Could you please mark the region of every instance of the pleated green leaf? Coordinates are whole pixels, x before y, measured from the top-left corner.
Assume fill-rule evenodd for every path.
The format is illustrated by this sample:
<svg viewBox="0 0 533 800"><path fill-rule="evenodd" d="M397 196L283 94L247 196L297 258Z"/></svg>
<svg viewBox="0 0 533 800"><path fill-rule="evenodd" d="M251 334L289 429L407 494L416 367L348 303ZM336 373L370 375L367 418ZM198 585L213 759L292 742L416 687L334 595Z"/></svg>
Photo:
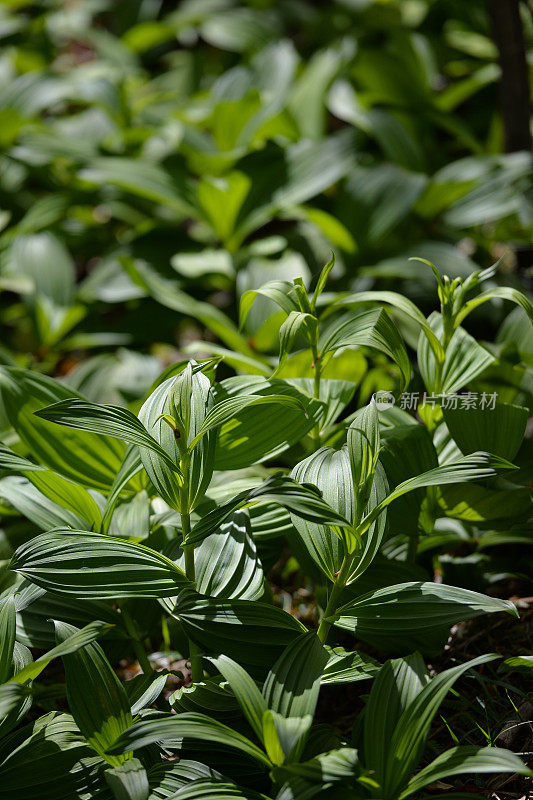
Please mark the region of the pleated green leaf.
<svg viewBox="0 0 533 800"><path fill-rule="evenodd" d="M100 405L75 399L70 399L55 403L35 413L38 417L61 425L94 433L118 438L130 444L134 444L151 450L175 472L179 472L179 468L160 445L150 434L138 418L127 409L118 406L106 405Z"/></svg>
<svg viewBox="0 0 533 800"><path fill-rule="evenodd" d="M198 780L187 786L184 786L172 795L172 800L232 800L235 798L243 800L271 800L265 795L248 788L243 788L231 783L222 781Z"/></svg>
<svg viewBox="0 0 533 800"><path fill-rule="evenodd" d="M252 404L243 410L234 418L222 425L219 434L216 452L216 469L223 470L240 469L275 457L305 437L324 415L325 409L323 404L300 391L288 381L277 379L266 380L259 376L240 376L227 379L217 384L215 392L215 403L238 396L261 395L261 396L284 395L298 401L294 406L284 405L281 410L275 403L267 406Z"/></svg>
<svg viewBox="0 0 533 800"><path fill-rule="evenodd" d="M373 522L386 507L396 499L413 490L429 486L439 486L493 477L497 474L497 470L510 469L516 468L506 460L486 452L480 451L469 455L459 460L440 466L402 482L383 500L370 511L361 523L360 529L364 530L369 523Z"/></svg>
<svg viewBox="0 0 533 800"><path fill-rule="evenodd" d="M290 475L298 483L315 485L320 491L325 502L349 522L354 522L355 498L349 455L346 448L339 450L323 447L295 466ZM298 535L298 541L294 543L296 551L303 547L305 552L328 578L333 581L342 564L345 548L341 538L330 525L326 525L322 519L312 521L292 512L291 518Z"/></svg>
<svg viewBox="0 0 533 800"><path fill-rule="evenodd" d="M460 402L457 408L443 408L444 420L452 437L464 455L483 448L497 456L510 460L515 457L523 441L529 414L529 410L525 407L498 402L492 405L489 401L483 409L478 401L476 408L461 408Z"/></svg>
<svg viewBox="0 0 533 800"><path fill-rule="evenodd" d="M391 739L397 724L404 711L429 681L429 675L423 659L419 653L414 653L406 657L387 661L380 669L373 683L369 698L366 705L364 719L364 735L363 742L365 767L372 770L378 782L383 783Z"/></svg>
<svg viewBox="0 0 533 800"><path fill-rule="evenodd" d="M324 646L328 655L328 661L323 671L321 679L321 685L346 683L352 683L361 680L367 680L374 677L379 671L380 665L375 659L365 653L357 651L348 651L338 645L334 647Z"/></svg>
<svg viewBox="0 0 533 800"><path fill-rule="evenodd" d="M438 357L444 358L444 351L438 338L428 321L413 302L399 293L388 291L365 291L344 297L338 300L336 305L355 305L360 303L371 302L386 303L401 311L405 315L417 324L425 334L434 353Z"/></svg>
<svg viewBox="0 0 533 800"><path fill-rule="evenodd" d="M182 449L192 449L188 467L188 507L193 510L201 500L210 481L214 466L215 435L207 430L195 441L213 405L213 396L210 380L202 372L200 366L189 362L179 374L169 377L153 390L140 409L139 418L163 450L170 455L173 463L180 464L181 453L177 437L182 440ZM181 508L182 497L179 485L174 472L150 449L141 447L141 458L145 469L160 495L173 507ZM178 427L175 431L162 418L170 418Z"/></svg>
<svg viewBox="0 0 533 800"><path fill-rule="evenodd" d="M344 527L349 527L349 521L325 502L316 488L308 484L302 485L287 477L274 476L264 481L259 487L239 493L234 499L221 505L201 519L193 528L187 542L196 544L218 529L221 524L237 509L260 502L265 503L274 503L283 507L297 517L330 525Z"/></svg>
<svg viewBox="0 0 533 800"><path fill-rule="evenodd" d="M108 749L110 753L115 754L133 751L155 742L175 741L183 737L202 740L216 740L218 744L237 749L266 766L270 765L268 758L257 746L244 736L225 725L203 714L188 712L179 715L161 714L156 718L141 721L136 723L123 733L117 739Z"/></svg>
<svg viewBox="0 0 533 800"><path fill-rule="evenodd" d="M301 635L287 646L270 671L263 686L263 694L270 709L285 717L301 717L314 715L322 674L328 661L328 653L318 639L315 632L308 632Z"/></svg>
<svg viewBox="0 0 533 800"><path fill-rule="evenodd" d="M123 597L143 597L147 598L170 597L189 584L183 571L171 560L150 548L100 534L93 534L82 531L56 530L36 537L19 548L12 559L11 568L38 585L53 592L81 598L112 599Z"/></svg>
<svg viewBox="0 0 533 800"><path fill-rule="evenodd" d="M274 302L288 315L294 311L299 311L299 306L297 301L295 289L293 284L287 281L272 281L265 284L258 289L249 290L243 293L240 300L240 306L239 325L242 329L253 303L258 296L262 296Z"/></svg>
<svg viewBox="0 0 533 800"><path fill-rule="evenodd" d="M84 520L72 511L57 504L44 495L24 477L16 475L10 475L0 480L0 498L9 503L21 514L39 528L44 531L57 527L66 527L79 528L84 526Z"/></svg>
<svg viewBox="0 0 533 800"><path fill-rule="evenodd" d="M197 434L190 444L190 449L194 448L201 439L207 432L218 428L238 416L240 412L249 407L254 406L272 404L295 409L303 410L304 406L299 400L297 396L278 394L280 395L242 395L222 400L213 407L206 416Z"/></svg>
<svg viewBox="0 0 533 800"><path fill-rule="evenodd" d="M408 651L417 647L426 651L431 645L432 631L445 629L458 622L484 614L503 611L517 616L517 610L513 603L461 588L428 582L409 582L379 589L364 595L339 608L330 619L338 627L348 631L358 638L371 643L383 650L398 649Z"/></svg>
<svg viewBox="0 0 533 800"><path fill-rule="evenodd" d="M34 414L45 406L59 402L75 399L81 402L85 402L81 396L68 387L34 371L1 367L0 372L0 394L9 420L35 460L67 478L84 486L106 492L112 484L123 457L124 445L112 438L96 435L85 430L63 429Z"/></svg>
<svg viewBox="0 0 533 800"><path fill-rule="evenodd" d="M264 742L263 725L264 714L268 711L267 703L256 683L246 671L236 662L224 655L218 657L210 659L216 668L228 682L235 696L244 715L260 741Z"/></svg>
<svg viewBox="0 0 533 800"><path fill-rule="evenodd" d="M199 593L220 598L252 600L259 599L264 592L264 575L251 528L248 510L236 510L221 524L219 529L203 540L195 550L195 582Z"/></svg>
<svg viewBox="0 0 533 800"><path fill-rule="evenodd" d="M8 595L0 600L0 684L4 683L8 680L12 673L13 667L13 651L15 640L16 619L15 604L13 595Z"/></svg>
<svg viewBox="0 0 533 800"><path fill-rule="evenodd" d="M183 592L178 598L175 607L170 606L169 610L180 620L187 634L204 652L227 655L247 667L266 673L268 668L284 648L305 630L304 626L294 617L277 607L258 602L251 602L243 600L220 600L216 598L205 598L190 592Z"/></svg>
<svg viewBox="0 0 533 800"><path fill-rule="evenodd" d="M453 775L494 773L517 773L531 776L531 772L519 757L508 750L495 747L457 746L442 753L410 780L406 789L400 796L401 800L419 791L430 784L440 781Z"/></svg>
<svg viewBox="0 0 533 800"><path fill-rule="evenodd" d="M150 790L147 773L142 763L137 758L131 758L125 763L106 770L104 774L105 779L108 786L111 790L115 800L148 800Z"/></svg>
<svg viewBox="0 0 533 800"><path fill-rule="evenodd" d="M70 800L74 797L86 797L96 793L104 786L101 774L103 760L88 747L71 716L52 712L43 716L20 731L20 744L0 763L0 799L5 800L36 800Z"/></svg>
<svg viewBox="0 0 533 800"><path fill-rule="evenodd" d="M78 727L90 746L112 765L120 765L131 756L128 753L114 757L107 756L107 750L116 739L131 725L133 720L127 695L120 681L108 661L100 645L93 641L77 651L61 655L65 669L67 698L70 710ZM78 631L68 623L55 622L57 640L60 645Z"/></svg>
<svg viewBox="0 0 533 800"><path fill-rule="evenodd" d="M319 339L319 349L323 355L344 347L369 347L389 356L400 370L402 377L402 385L404 389L410 381L411 367L403 341L396 327L384 309L374 309L353 315L349 314L334 322L326 333Z"/></svg>

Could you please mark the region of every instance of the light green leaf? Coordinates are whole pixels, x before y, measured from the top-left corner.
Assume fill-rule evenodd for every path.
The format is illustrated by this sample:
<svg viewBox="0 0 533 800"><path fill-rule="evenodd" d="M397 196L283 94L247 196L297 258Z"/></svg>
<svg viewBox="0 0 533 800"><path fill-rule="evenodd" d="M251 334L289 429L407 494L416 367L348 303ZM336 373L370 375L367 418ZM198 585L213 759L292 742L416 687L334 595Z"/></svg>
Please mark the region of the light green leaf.
<svg viewBox="0 0 533 800"><path fill-rule="evenodd" d="M467 454L477 450L482 447L497 456L510 460L515 457L522 443L529 414L528 409L520 406L502 403L495 403L493 407L489 402L483 409L479 403L473 408L451 408L443 407L444 420L451 435L462 452Z"/></svg>
<svg viewBox="0 0 533 800"><path fill-rule="evenodd" d="M336 301L335 305L354 305L366 302L382 302L387 303L399 310L418 325L424 333L427 338L435 356L444 359L444 351L439 339L426 318L413 302L399 293L388 291L366 291L343 297Z"/></svg>
<svg viewBox="0 0 533 800"><path fill-rule="evenodd" d="M404 344L396 327L384 309L375 309L354 315L348 314L331 324L328 330L319 339L319 349L323 356L328 353L344 347L368 347L388 355L398 367L402 375L402 384L404 389L409 384L411 373L411 368Z"/></svg>
<svg viewBox="0 0 533 800"><path fill-rule="evenodd" d="M57 402L37 412L36 416L64 426L118 438L130 444L134 444L152 450L174 471L179 473L179 467L149 433L141 422L128 409L117 406L96 404L75 399Z"/></svg>
<svg viewBox="0 0 533 800"><path fill-rule="evenodd" d="M37 372L15 368L0 368L0 394L9 420L35 460L67 478L84 486L106 492L112 484L123 457L124 445L111 438L95 435L84 430L65 430L33 414L45 406L61 401L77 400L84 402L83 398L67 387Z"/></svg>

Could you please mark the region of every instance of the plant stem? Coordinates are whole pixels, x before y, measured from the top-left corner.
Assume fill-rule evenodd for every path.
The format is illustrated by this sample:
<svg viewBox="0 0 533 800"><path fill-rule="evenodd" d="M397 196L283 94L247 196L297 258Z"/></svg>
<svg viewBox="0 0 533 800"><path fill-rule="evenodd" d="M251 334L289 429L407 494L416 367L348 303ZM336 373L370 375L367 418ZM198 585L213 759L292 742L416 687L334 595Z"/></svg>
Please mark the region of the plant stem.
<svg viewBox="0 0 533 800"><path fill-rule="evenodd" d="M327 618L336 610L338 599L340 594L345 587L355 555L353 554L347 554L344 558L340 569L335 581L317 632L317 636L322 644L326 642L332 623L327 622Z"/></svg>
<svg viewBox="0 0 533 800"><path fill-rule="evenodd" d="M182 540L185 541L191 529L190 518L188 488L189 469L190 457L188 453L183 453L180 461L180 465L183 476L183 482L180 491L180 513L182 532ZM189 638L189 642L191 677L193 683L203 680L203 675L202 660L197 647L193 641ZM186 576L193 584L195 580L195 570L194 547L190 546L183 546L185 562L185 570Z"/></svg>
<svg viewBox="0 0 533 800"><path fill-rule="evenodd" d="M314 384L313 397L319 401L320 397L321 362L317 346L312 346L312 351L314 375ZM315 443L316 449L319 449L321 445L320 428L319 422L313 429L313 438Z"/></svg>

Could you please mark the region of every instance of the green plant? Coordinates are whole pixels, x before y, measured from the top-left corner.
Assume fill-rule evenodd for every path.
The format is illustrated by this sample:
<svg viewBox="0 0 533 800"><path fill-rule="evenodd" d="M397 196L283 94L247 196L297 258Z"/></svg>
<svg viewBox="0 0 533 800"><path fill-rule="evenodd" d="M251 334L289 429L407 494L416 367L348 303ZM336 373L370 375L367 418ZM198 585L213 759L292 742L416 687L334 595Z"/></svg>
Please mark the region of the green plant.
<svg viewBox="0 0 533 800"><path fill-rule="evenodd" d="M367 293L333 299L323 293L334 261L328 262L310 295L301 281L271 283L241 298L241 323L259 295L281 307L285 319L279 323L279 357L269 368L272 376L242 375L216 381L219 360L178 362L160 375L136 413L124 407L92 403L51 378L16 368L3 368L0 385L3 407L13 431L12 446L1 447L0 466L11 474L0 481L0 495L43 533L26 535L12 558L3 596L6 636L4 677L8 726L25 714L29 701L43 702L33 679L56 654L64 657L68 706L80 733L78 745L97 753L83 779L108 786L114 797L158 797L155 785L161 764L152 743L174 750L183 736L182 755L199 757L195 740L209 738L214 742L212 755L202 754L199 781L179 790L255 798L254 791L272 792L302 798L324 791L348 791L395 800L420 790L433 777L470 769L523 770L517 757L496 751L455 749L413 777L434 712L463 665L428 681L420 655L380 665L372 656L325 643L342 630L385 653L439 652L453 623L487 613L516 611L513 604L472 590L422 579L418 568L394 559L388 551L396 505L410 494L411 519L430 536L443 491L457 485L468 503L469 490L513 494L507 479L503 488L491 488L519 449L526 419L511 406L498 406L507 434L471 430L434 409L418 423L404 411L374 399L348 414L356 386L335 374L362 351L387 356L398 393L410 383L411 368L402 336L384 308L351 311L353 304L392 300L416 319L434 355L439 385L427 384L430 391L463 389L490 363L482 347L458 325L464 316L456 294L474 286L478 275L464 286L438 278L444 317L456 331L446 336L400 295ZM273 545L279 549L284 535L301 566L313 576L322 612L315 632L269 601L263 563ZM312 723L320 685L367 680L377 674L365 714L363 749L360 754ZM149 637L156 635L189 660L191 685L170 697L174 714L167 714L161 694L168 673L153 672ZM53 628L36 624L43 612L54 617L59 646L33 664L13 667L15 605L24 634L19 646L53 644ZM117 679L101 646L82 639L86 630L91 638L105 632L102 643L109 653L134 653L144 673L133 696ZM456 336L460 337L461 361L450 386L448 365ZM455 441L455 450L438 448L438 432L444 418ZM106 703L94 709L83 688L92 683L97 694L105 689ZM204 783L213 767L231 781L225 787ZM224 747L237 748L245 762L234 764L223 757ZM397 715L388 712L393 684L399 688ZM310 377L283 377L298 365ZM45 732L59 722L53 714L43 722ZM510 297L529 310L528 301L516 292ZM470 450L469 441L487 445L487 450ZM182 781L181 767L167 778ZM407 746L410 760L399 755Z"/></svg>

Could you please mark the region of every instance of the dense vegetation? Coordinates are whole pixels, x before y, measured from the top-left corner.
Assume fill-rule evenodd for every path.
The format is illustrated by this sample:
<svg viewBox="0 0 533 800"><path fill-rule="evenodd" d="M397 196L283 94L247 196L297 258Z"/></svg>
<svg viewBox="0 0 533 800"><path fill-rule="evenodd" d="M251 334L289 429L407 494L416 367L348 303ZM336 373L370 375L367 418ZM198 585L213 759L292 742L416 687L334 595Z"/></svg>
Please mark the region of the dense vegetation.
<svg viewBox="0 0 533 800"><path fill-rule="evenodd" d="M484 0L341 0L331 3L214 0L34 2L10 0L0 7L0 291L0 798L66 800L381 799L427 797L474 798L494 772L515 798L527 787L529 744L502 735L532 722L527 686L533 663L528 635L532 558L530 410L533 404L533 306L529 297L533 208L531 151L514 146L498 87L501 71ZM530 41L533 25L524 8L524 37Z"/></svg>

